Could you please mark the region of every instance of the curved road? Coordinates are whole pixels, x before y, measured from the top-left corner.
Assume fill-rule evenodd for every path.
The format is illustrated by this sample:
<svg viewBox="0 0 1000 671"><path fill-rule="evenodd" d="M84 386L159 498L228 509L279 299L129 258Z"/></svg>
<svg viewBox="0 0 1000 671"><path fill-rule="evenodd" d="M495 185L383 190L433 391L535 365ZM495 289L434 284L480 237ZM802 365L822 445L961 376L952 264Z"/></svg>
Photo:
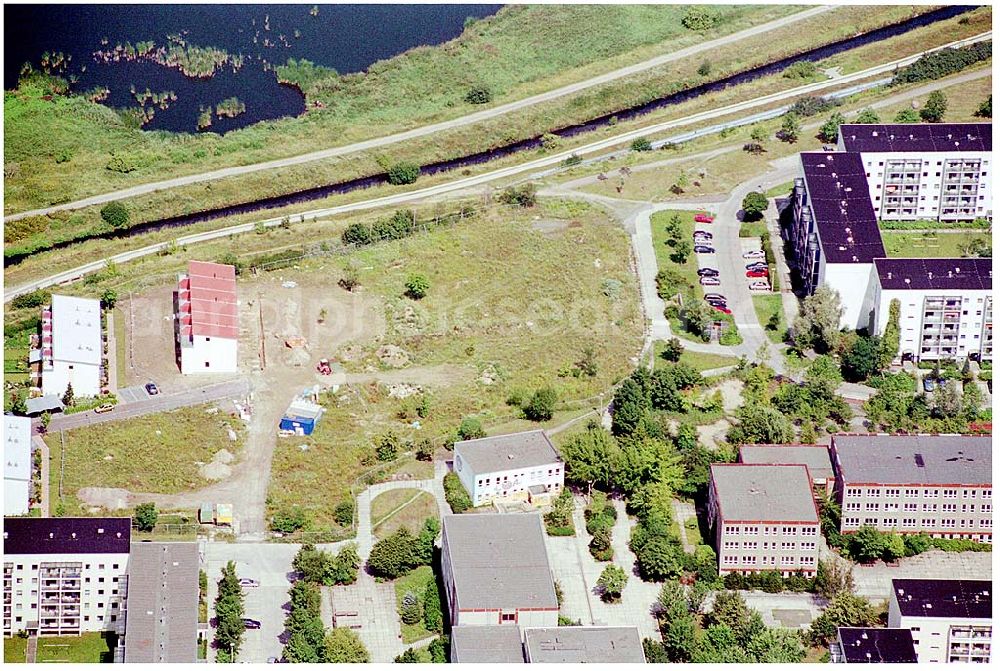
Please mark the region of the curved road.
<svg viewBox="0 0 1000 671"><path fill-rule="evenodd" d="M792 24L835 9L835 6L820 6L716 39L707 41L673 52L665 54L582 81L461 117L373 139L287 158L222 169L145 184L50 207L17 213L4 217L4 221L13 221L30 216L44 215L59 211L70 210L180 186L316 161L381 147L484 121L636 74L687 57L712 50L724 45Z"/></svg>
<svg viewBox="0 0 1000 671"><path fill-rule="evenodd" d="M850 74L701 112L674 120L656 123L605 139L522 163L420 189L342 205L303 212L298 215L304 219L313 219L384 207L397 206L482 185L529 171L535 171L560 164L572 155L583 155L612 148L641 137L791 99L887 73L917 60L922 54L917 54ZM153 254L172 245L183 247L232 235L250 232L257 226L272 227L280 225L286 217L282 216L185 236L122 253L10 289L3 294L5 303L18 296L38 289L73 281L87 274L101 270L108 262L123 263ZM976 36L943 45L939 49L963 45L991 38L991 31ZM732 127L747 123L748 116L731 122Z"/></svg>

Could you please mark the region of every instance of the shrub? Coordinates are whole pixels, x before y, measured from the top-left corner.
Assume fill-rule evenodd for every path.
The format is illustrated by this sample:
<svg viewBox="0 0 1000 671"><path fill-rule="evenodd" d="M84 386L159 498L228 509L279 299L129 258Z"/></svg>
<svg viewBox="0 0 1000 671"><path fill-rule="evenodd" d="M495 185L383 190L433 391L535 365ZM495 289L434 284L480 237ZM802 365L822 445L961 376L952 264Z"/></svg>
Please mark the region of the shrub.
<svg viewBox="0 0 1000 671"><path fill-rule="evenodd" d="M124 174L129 173L139 168L133 157L115 151L111 156L105 167L107 170Z"/></svg>
<svg viewBox="0 0 1000 671"><path fill-rule="evenodd" d="M639 137L632 141L630 147L632 151L640 152L651 151L652 149L652 145L650 141L645 137Z"/></svg>
<svg viewBox="0 0 1000 671"><path fill-rule="evenodd" d="M702 62L697 71L699 75L704 77L709 75L711 71L711 63L707 60Z"/></svg>
<svg viewBox="0 0 1000 671"><path fill-rule="evenodd" d="M796 61L783 70L782 77L789 79L798 79L805 80L810 79L816 75L818 71L817 65L811 61Z"/></svg>
<svg viewBox="0 0 1000 671"><path fill-rule="evenodd" d="M457 474L450 472L443 479L446 500L450 507L453 513L459 514L465 512L473 507L471 499L468 493Z"/></svg>
<svg viewBox="0 0 1000 671"><path fill-rule="evenodd" d="M155 503L150 502L141 504L136 507L134 517L137 528L141 531L152 531L157 523L158 517L158 512Z"/></svg>
<svg viewBox="0 0 1000 671"><path fill-rule="evenodd" d="M945 49L924 55L914 63L899 70L895 75L890 85L910 83L933 79L937 79L961 70L975 63L989 59L992 55L992 39L957 49Z"/></svg>
<svg viewBox="0 0 1000 671"><path fill-rule="evenodd" d="M486 433L483 429L480 420L474 417L464 417L460 425L458 431L458 435L461 440L472 440L486 437Z"/></svg>
<svg viewBox="0 0 1000 671"><path fill-rule="evenodd" d="M369 556L367 565L369 570L374 576L392 579L400 577L419 564L416 555L416 546L415 539L407 528L403 527L388 537L377 542L373 547Z"/></svg>
<svg viewBox="0 0 1000 671"><path fill-rule="evenodd" d="M390 167L387 174L387 179L390 184L395 185L405 185L414 183L420 175L420 167L414 163L406 162L398 162Z"/></svg>
<svg viewBox="0 0 1000 671"><path fill-rule="evenodd" d="M816 96L805 96L796 100L790 108L788 113L796 115L800 117L807 117L826 112L839 104L837 100Z"/></svg>
<svg viewBox="0 0 1000 671"><path fill-rule="evenodd" d="M477 105L486 104L492 101L492 92L486 85L478 84L468 90L464 98L467 103Z"/></svg>
<svg viewBox="0 0 1000 671"><path fill-rule="evenodd" d="M271 529L283 533L293 533L308 526L309 522L306 511L301 506L291 506L275 513L271 521Z"/></svg>
<svg viewBox="0 0 1000 671"><path fill-rule="evenodd" d="M360 222L355 222L347 227L342 234L342 240L344 244L351 245L366 245L371 244L374 240L371 227L364 223Z"/></svg>
<svg viewBox="0 0 1000 671"><path fill-rule="evenodd" d="M557 398L557 393L552 387L544 387L537 390L528 402L523 409L525 417L533 421L547 421L552 418Z"/></svg>
<svg viewBox="0 0 1000 671"><path fill-rule="evenodd" d="M336 523L345 528L352 526L354 517L354 501L348 500L342 502L336 506L334 513L334 519Z"/></svg>
<svg viewBox="0 0 1000 671"><path fill-rule="evenodd" d="M681 22L684 27L693 31L705 31L714 27L720 22L721 18L717 11L708 7L695 5L689 8Z"/></svg>
<svg viewBox="0 0 1000 671"><path fill-rule="evenodd" d="M439 591L436 580L432 578L428 582L423 595L423 607L424 625L427 630L439 633L443 631L443 616Z"/></svg>
<svg viewBox="0 0 1000 671"><path fill-rule="evenodd" d="M415 624L421 620L423 616L421 605L416 594L411 591L406 593L403 597L400 610L400 617L403 623L410 625Z"/></svg>
<svg viewBox="0 0 1000 671"><path fill-rule="evenodd" d="M11 301L11 307L15 309L34 308L40 307L49 303L51 299L51 293L43 289L39 289L32 292L20 295Z"/></svg>
<svg viewBox="0 0 1000 671"><path fill-rule="evenodd" d="M502 204L513 205L525 208L533 207L536 203L536 188L534 184L529 183L519 186L512 186L508 187L500 194L499 199Z"/></svg>
<svg viewBox="0 0 1000 671"><path fill-rule="evenodd" d="M128 226L130 217L127 208L121 203L117 201L112 201L103 207L100 212L101 218L114 229L122 229Z"/></svg>
<svg viewBox="0 0 1000 671"><path fill-rule="evenodd" d="M606 566L597 581L597 585L601 591L601 596L602 600L610 602L618 602L627 583L628 577L623 569L615 565Z"/></svg>
<svg viewBox="0 0 1000 671"><path fill-rule="evenodd" d="M376 457L379 461L386 462L394 460L398 455L401 445L400 440L393 431L389 431L376 438L375 443L375 451Z"/></svg>
<svg viewBox="0 0 1000 671"><path fill-rule="evenodd" d="M768 200L765 194L754 191L747 193L742 202L743 216L743 221L754 221L760 219L768 206Z"/></svg>
<svg viewBox="0 0 1000 671"><path fill-rule="evenodd" d="M405 284L408 296L416 300L419 300L425 297L430 288L430 283L427 277L419 273L415 273L408 276Z"/></svg>

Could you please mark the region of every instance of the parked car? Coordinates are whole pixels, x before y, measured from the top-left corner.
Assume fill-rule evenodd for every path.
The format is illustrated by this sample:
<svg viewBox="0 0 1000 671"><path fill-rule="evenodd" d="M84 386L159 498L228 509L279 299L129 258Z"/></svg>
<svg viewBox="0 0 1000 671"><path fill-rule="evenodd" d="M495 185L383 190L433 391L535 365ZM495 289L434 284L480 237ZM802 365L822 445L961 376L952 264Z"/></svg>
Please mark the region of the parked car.
<svg viewBox="0 0 1000 671"><path fill-rule="evenodd" d="M727 306L723 305L711 305L711 307L725 314L732 314L731 310Z"/></svg>
<svg viewBox="0 0 1000 671"><path fill-rule="evenodd" d="M702 286L719 286L721 283L718 277L714 276L704 276L706 277L701 277L699 281Z"/></svg>
<svg viewBox="0 0 1000 671"><path fill-rule="evenodd" d="M259 621L248 618L243 618L243 622L246 629L261 629L261 624Z"/></svg>
<svg viewBox="0 0 1000 671"><path fill-rule="evenodd" d="M95 408L94 412L100 414L113 411L115 407L114 404L107 403Z"/></svg>
<svg viewBox="0 0 1000 671"><path fill-rule="evenodd" d="M709 240L713 239L713 235L705 231L697 230L693 232L696 239L701 238L707 239Z"/></svg>
<svg viewBox="0 0 1000 671"><path fill-rule="evenodd" d="M768 268L768 264L763 260L756 260L744 265L748 269L763 268Z"/></svg>
<svg viewBox="0 0 1000 671"><path fill-rule="evenodd" d="M259 581L252 579L247 578L243 578L239 580L240 587L255 588L260 586Z"/></svg>
<svg viewBox="0 0 1000 671"><path fill-rule="evenodd" d="M754 269L746 271L746 276L749 278L764 278L768 277L768 273L767 269Z"/></svg>
<svg viewBox="0 0 1000 671"><path fill-rule="evenodd" d="M694 216L694 221L700 223L711 223L714 221L714 217L706 214L698 214Z"/></svg>
<svg viewBox="0 0 1000 671"><path fill-rule="evenodd" d="M746 259L766 258L765 252L762 250L755 250L753 251L745 252L742 256Z"/></svg>
<svg viewBox="0 0 1000 671"><path fill-rule="evenodd" d="M696 273L701 277L716 277L720 274L717 269L709 268L700 268Z"/></svg>
<svg viewBox="0 0 1000 671"><path fill-rule="evenodd" d="M702 245L695 245L693 249L694 253L707 254L711 254L715 253L715 249L713 247Z"/></svg>
<svg viewBox="0 0 1000 671"><path fill-rule="evenodd" d="M726 301L726 296L716 293L705 293L704 297L706 301L717 300L722 301Z"/></svg>
<svg viewBox="0 0 1000 671"><path fill-rule="evenodd" d="M770 291L771 288L769 282L760 281L757 281L749 283L749 289L753 291Z"/></svg>
<svg viewBox="0 0 1000 671"><path fill-rule="evenodd" d="M150 381L145 385L145 389L150 396L159 394L159 390L155 382Z"/></svg>

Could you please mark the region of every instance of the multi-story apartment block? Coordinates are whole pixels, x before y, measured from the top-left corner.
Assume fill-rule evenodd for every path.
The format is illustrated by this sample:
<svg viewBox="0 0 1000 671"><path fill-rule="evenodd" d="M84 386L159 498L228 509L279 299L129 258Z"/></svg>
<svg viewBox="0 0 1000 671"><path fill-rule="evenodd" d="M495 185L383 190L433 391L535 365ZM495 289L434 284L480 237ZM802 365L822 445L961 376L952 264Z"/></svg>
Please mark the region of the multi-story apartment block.
<svg viewBox="0 0 1000 671"><path fill-rule="evenodd" d="M969 539L990 544L992 537L992 466L990 437L943 435L836 435L832 437L831 452L835 474L835 496L841 507L841 532L855 532L862 526L872 526L882 531L896 531L900 533L924 533L937 538Z"/></svg>
<svg viewBox="0 0 1000 671"><path fill-rule="evenodd" d="M719 573L723 575L734 572L746 574L757 571L776 570L786 577L800 572L808 576L815 575L819 553L819 521L809 473L805 465L712 464L710 472L708 511L709 526L713 529L719 562Z"/></svg>
<svg viewBox="0 0 1000 671"><path fill-rule="evenodd" d="M233 373L238 371L238 359L237 355L239 331L238 301L236 291L235 268L229 265L190 260L187 274L179 274L175 300L176 321L175 325L180 367L183 374L202 373Z"/></svg>
<svg viewBox="0 0 1000 671"><path fill-rule="evenodd" d="M867 329L874 334L883 334L892 299L914 304L928 297L934 305L952 300L983 302L981 318L989 312L989 319L963 320L969 330L964 348L958 346L963 339L959 333L954 348L950 342L951 333L928 334L928 342L935 341L922 355L918 346L909 353L915 358L947 358L953 348L955 357L992 357L992 278L988 263L967 259L887 259L878 225L880 220L921 220L963 221L992 217L990 165L991 147L991 124L866 125L846 124L840 128L839 151L807 152L800 154L802 176L795 179L791 202L792 211L782 232L793 248L791 265L797 270L808 294L825 284L839 293L843 309L840 326L851 329Z"/></svg>
<svg viewBox="0 0 1000 671"><path fill-rule="evenodd" d="M544 539L544 531L540 514L498 514L494 515L445 515L442 526L442 575L451 621L455 628L470 625L509 625L525 627L554 627L558 625L558 604Z"/></svg>
<svg viewBox="0 0 1000 671"><path fill-rule="evenodd" d="M103 374L103 346L100 304L98 300L59 295L52 295L51 305L43 307L41 318L41 338L38 349L31 353L31 359L38 359L40 363L41 387L43 395L62 398L71 383L75 397L100 395Z"/></svg>
<svg viewBox="0 0 1000 671"><path fill-rule="evenodd" d="M23 515L28 513L32 487L31 419L7 414L4 418L3 448L4 468L4 515Z"/></svg>
<svg viewBox="0 0 1000 671"><path fill-rule="evenodd" d="M8 636L21 631L35 632L39 635L71 635L83 632L108 630L123 634L126 616L127 582L131 522L129 518L24 518L4 519L4 634Z"/></svg>
<svg viewBox="0 0 1000 671"><path fill-rule="evenodd" d="M871 332L883 334L889 322L892 300L899 301L900 355L901 360L952 360L970 358L985 361L992 360L992 259L909 259L875 259L875 275Z"/></svg>
<svg viewBox="0 0 1000 671"><path fill-rule="evenodd" d="M535 503L545 503L562 490L565 476L563 460L543 431L538 430L457 442L454 449L454 471L470 494L474 506L487 505L495 499L526 500Z"/></svg>
<svg viewBox="0 0 1000 671"><path fill-rule="evenodd" d="M987 580L949 580L893 579L888 618L888 627L910 629L919 663L943 663L962 662L989 663L991 659L992 611L992 583Z"/></svg>
<svg viewBox="0 0 1000 671"><path fill-rule="evenodd" d="M836 642L830 643L830 663L917 663L917 658L913 638L909 629L897 628L839 627Z"/></svg>

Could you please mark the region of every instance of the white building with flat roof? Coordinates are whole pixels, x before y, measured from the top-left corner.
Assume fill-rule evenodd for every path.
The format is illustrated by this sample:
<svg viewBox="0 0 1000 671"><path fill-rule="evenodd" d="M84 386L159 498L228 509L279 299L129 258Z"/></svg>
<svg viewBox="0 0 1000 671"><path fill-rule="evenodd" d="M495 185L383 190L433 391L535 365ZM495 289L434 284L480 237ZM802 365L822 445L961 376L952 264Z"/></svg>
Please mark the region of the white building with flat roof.
<svg viewBox="0 0 1000 671"><path fill-rule="evenodd" d="M58 295L53 295L51 305L42 309L41 374L43 395L63 396L71 383L74 396L99 397L101 390L103 347L100 300Z"/></svg>
<svg viewBox="0 0 1000 671"><path fill-rule="evenodd" d="M992 582L985 580L892 579L892 596L889 601L888 627L910 630L919 663L955 663L968 662L989 664L991 660L992 610Z"/></svg>
<svg viewBox="0 0 1000 671"><path fill-rule="evenodd" d="M536 503L544 503L560 493L563 487L565 471L563 461L551 442L542 430L524 432L456 442L455 446L454 470L469 493L474 506L488 505L495 499L526 500Z"/></svg>
<svg viewBox="0 0 1000 671"><path fill-rule="evenodd" d="M28 513L31 493L32 477L31 422L29 418L5 414L4 421L3 447L4 467L4 515L24 515Z"/></svg>

